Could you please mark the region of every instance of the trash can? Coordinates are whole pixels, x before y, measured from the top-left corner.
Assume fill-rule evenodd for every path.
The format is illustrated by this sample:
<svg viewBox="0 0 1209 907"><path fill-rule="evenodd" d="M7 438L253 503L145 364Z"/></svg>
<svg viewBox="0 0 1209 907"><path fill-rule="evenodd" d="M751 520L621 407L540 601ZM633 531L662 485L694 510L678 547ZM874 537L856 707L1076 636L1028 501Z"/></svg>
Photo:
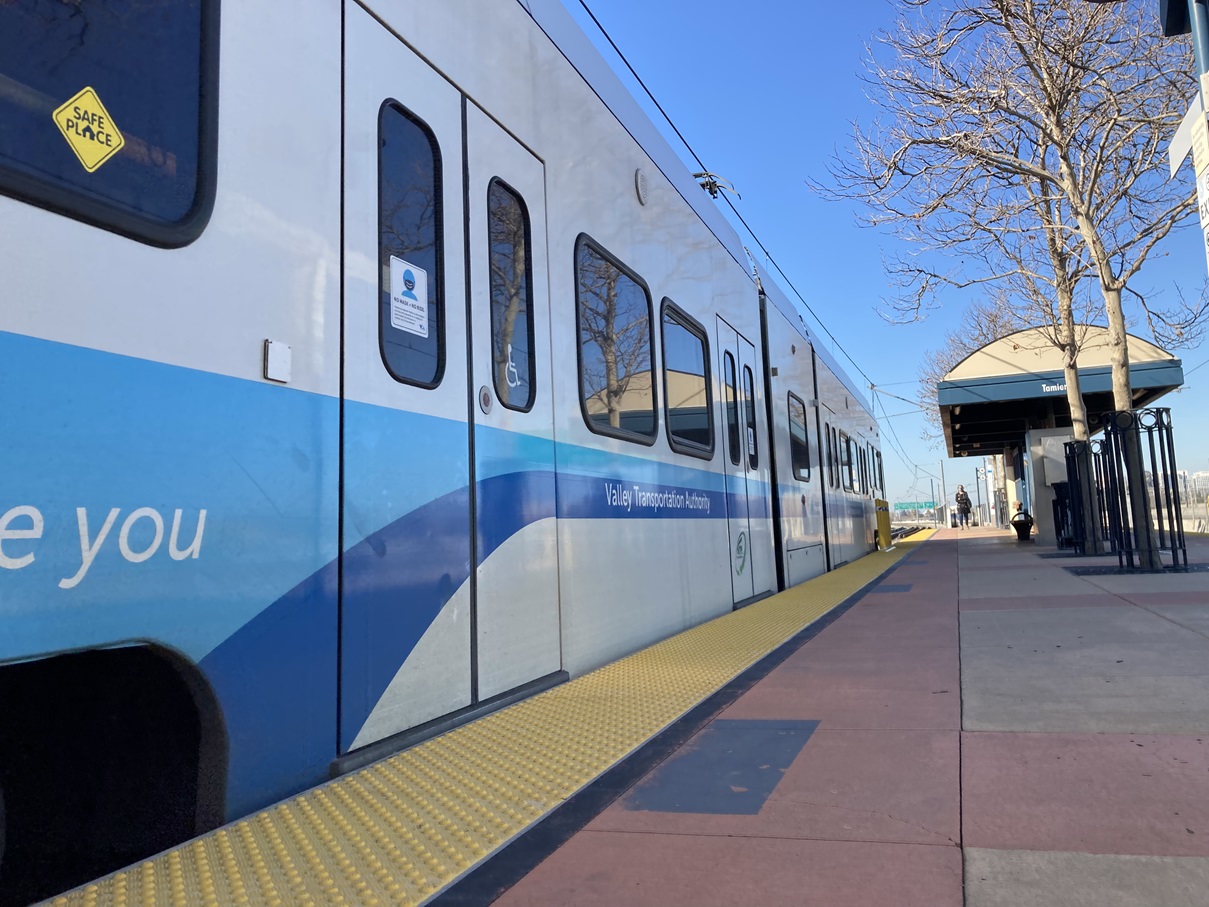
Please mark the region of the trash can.
<svg viewBox="0 0 1209 907"><path fill-rule="evenodd" d="M1031 536L1031 529L1034 522L1030 514L1023 510L1018 512L1011 518L1011 523L1017 534L1018 541L1029 541Z"/></svg>

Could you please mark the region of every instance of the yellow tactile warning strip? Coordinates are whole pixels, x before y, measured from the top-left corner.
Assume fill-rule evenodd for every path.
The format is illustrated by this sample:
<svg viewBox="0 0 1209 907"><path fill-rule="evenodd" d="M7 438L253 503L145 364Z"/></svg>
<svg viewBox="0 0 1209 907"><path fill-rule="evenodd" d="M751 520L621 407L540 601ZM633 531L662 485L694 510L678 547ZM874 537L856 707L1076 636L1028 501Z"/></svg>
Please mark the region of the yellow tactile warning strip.
<svg viewBox="0 0 1209 907"><path fill-rule="evenodd" d="M920 532L892 551L877 553L741 610L720 617L583 676L185 844L169 852L51 900L54 907L152 905L223 907L315 905L416 905L435 894L782 643L883 573L933 531Z"/></svg>

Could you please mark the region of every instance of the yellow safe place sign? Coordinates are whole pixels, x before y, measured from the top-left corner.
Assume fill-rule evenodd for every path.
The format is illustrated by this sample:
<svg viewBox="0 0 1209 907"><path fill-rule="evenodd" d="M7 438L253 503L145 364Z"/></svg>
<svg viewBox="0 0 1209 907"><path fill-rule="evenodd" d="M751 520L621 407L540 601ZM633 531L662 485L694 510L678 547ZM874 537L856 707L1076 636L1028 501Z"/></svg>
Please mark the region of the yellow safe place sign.
<svg viewBox="0 0 1209 907"><path fill-rule="evenodd" d="M124 146L125 140L92 87L86 87L53 112L53 119L84 168L90 173L95 171Z"/></svg>

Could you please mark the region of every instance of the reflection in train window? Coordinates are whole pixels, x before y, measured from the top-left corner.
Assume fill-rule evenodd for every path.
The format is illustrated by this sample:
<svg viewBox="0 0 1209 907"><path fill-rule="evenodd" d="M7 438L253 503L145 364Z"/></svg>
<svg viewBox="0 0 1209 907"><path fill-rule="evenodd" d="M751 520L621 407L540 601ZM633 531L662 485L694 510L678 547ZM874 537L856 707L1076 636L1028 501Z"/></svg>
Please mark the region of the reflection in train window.
<svg viewBox="0 0 1209 907"><path fill-rule="evenodd" d="M576 249L577 306L580 364L580 392L583 411L590 430L648 444L653 443L657 430L655 391L652 376L652 333L651 302L646 289L632 273L582 235Z"/></svg>
<svg viewBox="0 0 1209 907"><path fill-rule="evenodd" d="M830 481L831 486L836 488L840 487L839 470L839 457L838 436L835 427L829 427L829 463L831 472Z"/></svg>
<svg viewBox="0 0 1209 907"><path fill-rule="evenodd" d="M758 441L756 417L755 395L753 374L750 367L744 365L744 397L746 432L746 438L748 458L748 468L753 469L758 469Z"/></svg>
<svg viewBox="0 0 1209 907"><path fill-rule="evenodd" d="M832 431L829 423L824 423L824 441L826 448L827 482L829 487L835 487L835 456L832 441Z"/></svg>
<svg viewBox="0 0 1209 907"><path fill-rule="evenodd" d="M839 435L834 427L831 428L831 439L833 450L833 458L835 465L834 487L838 488L842 486L842 481L840 471L840 458Z"/></svg>
<svg viewBox="0 0 1209 907"><path fill-rule="evenodd" d="M840 476L843 487L849 491L853 490L854 481L853 477L852 448L849 436L842 430L839 434Z"/></svg>
<svg viewBox="0 0 1209 907"><path fill-rule="evenodd" d="M810 481L811 469L806 408L802 400L792 393L788 394L788 402L791 456L791 466L794 477L802 481Z"/></svg>
<svg viewBox="0 0 1209 907"><path fill-rule="evenodd" d="M731 352L725 352L724 359L725 407L728 439L728 454L733 465L740 465L740 434L737 395L737 379L735 362Z"/></svg>
<svg viewBox="0 0 1209 907"><path fill-rule="evenodd" d="M217 121L218 0L136 3L99 0L64 2L9 0L0 3L0 191L158 246L179 247L193 240L204 228L213 204Z"/></svg>
<svg viewBox="0 0 1209 907"><path fill-rule="evenodd" d="M674 450L708 459L713 452L713 425L708 372L708 345L704 329L666 298L663 303L662 332L665 404L669 443Z"/></svg>
<svg viewBox="0 0 1209 907"><path fill-rule="evenodd" d="M498 179L492 179L488 189L489 274L492 342L492 370L494 387L501 404L513 410L526 411L533 406L535 364L532 356L534 328L532 313L532 270L529 217L522 199Z"/></svg>
<svg viewBox="0 0 1209 907"><path fill-rule="evenodd" d="M393 101L382 105L379 116L379 207L380 339L382 356L390 374L399 381L431 389L440 383L444 366L443 322L441 164L437 142L428 127Z"/></svg>

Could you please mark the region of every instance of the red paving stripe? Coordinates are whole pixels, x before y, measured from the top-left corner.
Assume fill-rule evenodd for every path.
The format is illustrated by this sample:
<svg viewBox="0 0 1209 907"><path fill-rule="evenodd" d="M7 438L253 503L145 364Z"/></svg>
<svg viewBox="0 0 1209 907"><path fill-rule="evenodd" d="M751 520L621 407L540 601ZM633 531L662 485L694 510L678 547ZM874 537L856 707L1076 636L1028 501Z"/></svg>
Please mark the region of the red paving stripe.
<svg viewBox="0 0 1209 907"><path fill-rule="evenodd" d="M1209 736L974 732L962 734L963 830L965 846L994 849L1172 856L1209 856Z"/></svg>
<svg viewBox="0 0 1209 907"><path fill-rule="evenodd" d="M810 681L783 686L765 686L753 691L721 714L724 718L813 719L830 729L880 729L959 730L961 725L960 692L956 685L949 689L904 690L897 686L887 689L859 689L846 685Z"/></svg>
<svg viewBox="0 0 1209 907"><path fill-rule="evenodd" d="M1125 596L1118 596L1106 593L1079 595L1025 595L1006 597L984 598L966 598L961 601L960 606L961 611L1016 610L1029 610L1063 608L1108 607L1120 606L1127 603L1122 600Z"/></svg>
<svg viewBox="0 0 1209 907"><path fill-rule="evenodd" d="M759 904L763 907L959 907L963 904L961 852L959 848L756 838L727 838L621 833L583 832L495 902L498 907L551 907L570 904L579 907L724 907Z"/></svg>
<svg viewBox="0 0 1209 907"><path fill-rule="evenodd" d="M1204 591L1180 591L1147 593L1131 592L1120 593L1117 597L1139 605L1152 606L1209 604L1209 590Z"/></svg>

